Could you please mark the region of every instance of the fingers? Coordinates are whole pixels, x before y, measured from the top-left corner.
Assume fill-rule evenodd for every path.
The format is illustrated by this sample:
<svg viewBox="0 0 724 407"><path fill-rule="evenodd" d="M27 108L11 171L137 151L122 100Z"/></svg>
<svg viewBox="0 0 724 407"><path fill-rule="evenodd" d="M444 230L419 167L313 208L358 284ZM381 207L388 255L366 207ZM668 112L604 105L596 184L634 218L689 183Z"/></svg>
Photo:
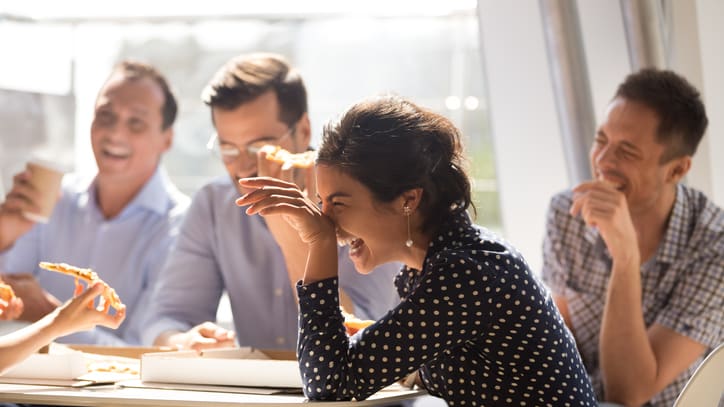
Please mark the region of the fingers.
<svg viewBox="0 0 724 407"><path fill-rule="evenodd" d="M83 286L79 283L76 283L74 290L73 297L76 297L82 294L84 289L83 290Z"/></svg>
<svg viewBox="0 0 724 407"><path fill-rule="evenodd" d="M214 339L200 337L188 345L187 347L193 350L200 351L207 349L225 348L234 347L235 345L234 341L232 340L219 341Z"/></svg>
<svg viewBox="0 0 724 407"><path fill-rule="evenodd" d="M573 216L579 216L584 212L586 207L590 207L589 213L592 210L604 212L613 211L625 198L621 192L616 189L610 182L602 181L588 181L580 184L573 189L573 202L568 212Z"/></svg>
<svg viewBox="0 0 724 407"><path fill-rule="evenodd" d="M236 202L237 206L249 206L245 212L250 215L259 212L265 208L281 204L286 204L299 207L307 206L305 194L294 184L288 184L293 186L288 188L273 186L265 186L249 193L237 199Z"/></svg>
<svg viewBox="0 0 724 407"><path fill-rule="evenodd" d="M99 295L103 293L104 287L103 283L97 282L87 288L87 290L83 291L83 287L79 284L76 288L76 292L75 296L77 297L77 301L83 303L88 301L92 301ZM77 289L80 288L80 290Z"/></svg>
<svg viewBox="0 0 724 407"><path fill-rule="evenodd" d="M24 171L13 176L13 186L7 195L5 200L2 205L3 211L20 212L24 211L35 212L41 210L35 202L39 202L42 192L34 187L30 182L30 171Z"/></svg>
<svg viewBox="0 0 724 407"><path fill-rule="evenodd" d="M281 180L276 178L268 177L254 177L250 178L243 178L239 180L239 184L244 187L249 188L273 187L288 188L297 188L296 184L292 182Z"/></svg>
<svg viewBox="0 0 724 407"><path fill-rule="evenodd" d="M122 306L118 311L117 309L114 315L107 314L106 312L108 308L106 306L106 311L100 312L103 319L99 324L114 329L118 328L125 318L126 314L126 307Z"/></svg>
<svg viewBox="0 0 724 407"><path fill-rule="evenodd" d="M198 327L198 333L205 338L213 339L219 341L233 340L235 337L235 333L232 331L226 329L210 322L206 322Z"/></svg>
<svg viewBox="0 0 724 407"><path fill-rule="evenodd" d="M292 213L299 210L303 210L303 214L310 214L309 206L305 198L301 197L290 197L275 195L271 195L264 199L256 202L247 207L246 212L249 216L259 212L262 215L267 215L285 213Z"/></svg>
<svg viewBox="0 0 724 407"><path fill-rule="evenodd" d="M315 202L318 200L317 194L316 183L316 172L314 167L312 167L303 170L304 175L305 179L305 192L308 198Z"/></svg>
<svg viewBox="0 0 724 407"><path fill-rule="evenodd" d="M0 320L14 320L18 318L22 313L24 308L24 304L20 298L15 297L7 301L0 299Z"/></svg>
<svg viewBox="0 0 724 407"><path fill-rule="evenodd" d="M206 322L190 330L190 338L189 338L185 348L193 349L199 351L205 349L231 347L235 346L235 333L222 327L210 322Z"/></svg>

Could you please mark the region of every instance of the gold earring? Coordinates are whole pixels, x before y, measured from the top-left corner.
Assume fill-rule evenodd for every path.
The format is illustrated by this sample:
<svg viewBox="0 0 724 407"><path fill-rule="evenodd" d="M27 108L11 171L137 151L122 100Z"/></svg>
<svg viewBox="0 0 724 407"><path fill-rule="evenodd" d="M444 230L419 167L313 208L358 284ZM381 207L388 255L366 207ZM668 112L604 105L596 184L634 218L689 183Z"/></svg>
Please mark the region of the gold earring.
<svg viewBox="0 0 724 407"><path fill-rule="evenodd" d="M410 248L413 244L413 242L411 238L411 234L410 221L411 209L406 204L403 208L403 212L407 218L407 239L405 242L406 247Z"/></svg>

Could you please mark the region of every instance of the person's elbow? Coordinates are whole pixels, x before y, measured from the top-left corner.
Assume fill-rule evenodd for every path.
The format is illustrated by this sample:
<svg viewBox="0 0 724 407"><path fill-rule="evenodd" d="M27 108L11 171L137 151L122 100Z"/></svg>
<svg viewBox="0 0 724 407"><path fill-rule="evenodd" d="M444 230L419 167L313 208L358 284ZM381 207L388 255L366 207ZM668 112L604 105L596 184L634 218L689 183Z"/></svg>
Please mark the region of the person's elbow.
<svg viewBox="0 0 724 407"><path fill-rule="evenodd" d="M311 401L348 401L352 400L352 396L348 394L342 394L334 389L330 389L328 386L309 384L304 387L304 393L307 399Z"/></svg>

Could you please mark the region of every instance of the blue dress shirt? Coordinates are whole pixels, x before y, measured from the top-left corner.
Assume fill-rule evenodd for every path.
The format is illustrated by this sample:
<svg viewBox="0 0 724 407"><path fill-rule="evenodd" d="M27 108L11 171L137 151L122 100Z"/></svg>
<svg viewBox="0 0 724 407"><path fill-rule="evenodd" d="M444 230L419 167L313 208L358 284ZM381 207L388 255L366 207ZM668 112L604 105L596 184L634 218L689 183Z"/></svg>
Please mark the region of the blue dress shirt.
<svg viewBox="0 0 724 407"><path fill-rule="evenodd" d="M168 330L185 331L202 322L215 320L218 305L224 289L228 292L239 345L267 348L294 349L297 337L297 304L293 294L282 252L262 217L258 215L249 216L234 203L239 194L227 176L205 186L195 195L176 244L159 279L148 316L148 327L143 335L144 345L152 344L158 335ZM378 268L368 276L356 272L345 248L340 250L340 285L355 303L355 313L358 317L377 319L399 303L399 297L391 285L401 265L391 263Z"/></svg>
<svg viewBox="0 0 724 407"><path fill-rule="evenodd" d="M73 278L38 268L39 261L64 262L75 266L92 268L102 279L115 289L127 309L126 319L117 330L101 327L60 338L58 342L95 344L109 346L140 345L144 313L149 306L150 293L179 229L182 218L189 204L189 198L179 192L167 177L164 171L159 168L129 204L114 219L105 219L97 203L95 181L74 176L65 176L62 196L47 224L37 224L8 250L0 254L0 269L5 273L33 273L43 288L63 302L73 296Z"/></svg>

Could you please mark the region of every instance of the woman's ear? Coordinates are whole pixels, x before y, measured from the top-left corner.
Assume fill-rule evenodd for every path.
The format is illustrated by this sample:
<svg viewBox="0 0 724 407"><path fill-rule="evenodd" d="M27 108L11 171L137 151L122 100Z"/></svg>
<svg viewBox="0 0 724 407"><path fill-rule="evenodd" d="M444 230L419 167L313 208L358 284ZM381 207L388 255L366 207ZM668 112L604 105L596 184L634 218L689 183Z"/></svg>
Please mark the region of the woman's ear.
<svg viewBox="0 0 724 407"><path fill-rule="evenodd" d="M401 197L403 205L400 208L401 211L403 207L408 207L410 211L415 212L419 206L422 198L423 192L423 188L413 188L402 193Z"/></svg>

